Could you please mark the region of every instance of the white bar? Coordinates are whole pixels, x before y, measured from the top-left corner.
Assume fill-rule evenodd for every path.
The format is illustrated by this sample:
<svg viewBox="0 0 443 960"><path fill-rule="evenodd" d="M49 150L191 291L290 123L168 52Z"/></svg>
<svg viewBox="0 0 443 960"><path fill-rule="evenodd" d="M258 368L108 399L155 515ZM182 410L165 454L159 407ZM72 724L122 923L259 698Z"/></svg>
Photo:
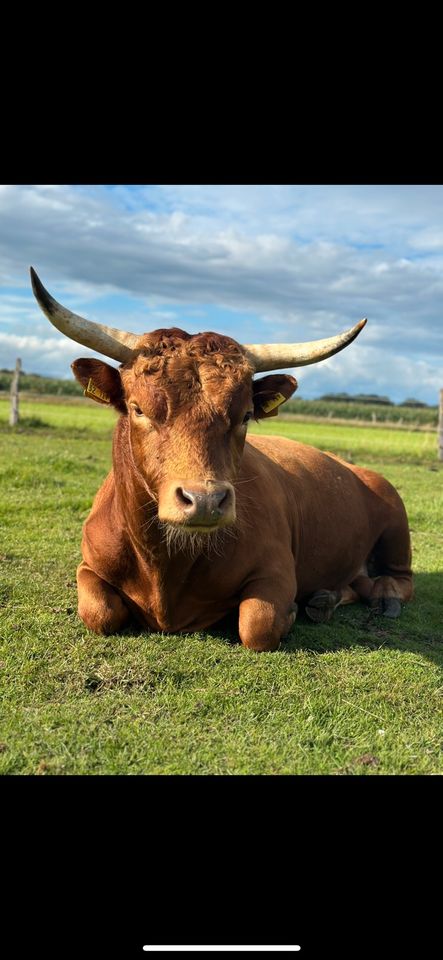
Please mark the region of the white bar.
<svg viewBox="0 0 443 960"><path fill-rule="evenodd" d="M202 952L206 951L219 952L231 952L235 951L244 952L283 952L300 951L301 947L298 945L280 945L272 946L268 945L262 946L253 945L249 946L243 945L233 946L235 945L226 946L214 945L210 946L196 945L185 945L181 946L177 945L164 946L152 945L144 945L143 950L149 952Z"/></svg>

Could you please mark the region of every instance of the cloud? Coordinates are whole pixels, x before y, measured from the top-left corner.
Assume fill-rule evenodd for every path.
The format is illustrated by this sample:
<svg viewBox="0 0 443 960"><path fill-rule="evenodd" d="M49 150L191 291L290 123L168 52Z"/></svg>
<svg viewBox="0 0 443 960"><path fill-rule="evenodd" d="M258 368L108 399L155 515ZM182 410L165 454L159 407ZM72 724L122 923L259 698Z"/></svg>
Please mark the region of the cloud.
<svg viewBox="0 0 443 960"><path fill-rule="evenodd" d="M16 357L22 358L22 368L28 373L36 372L44 375L66 377L70 376L70 364L80 356L97 356L92 351L85 347L80 346L72 341L62 337L40 337L33 335L19 335L0 332L0 367L4 369L11 369L15 367Z"/></svg>
<svg viewBox="0 0 443 960"><path fill-rule="evenodd" d="M401 355L391 356L389 360L389 377L386 372L385 351L378 349L356 344L335 357L322 362L317 365L299 369L293 372L299 383L299 394L305 397L316 396L331 392L374 393L385 395L398 402L412 396L420 398L426 393L430 403L436 404L442 383L441 372L427 361L415 359Z"/></svg>
<svg viewBox="0 0 443 960"><path fill-rule="evenodd" d="M49 357L59 372L68 357L78 355L78 346L66 347L62 338L50 346L55 334L41 314L30 293L28 269L32 262L51 292L71 308L89 317L139 332L159 326L176 324L194 330L216 328L244 342L312 339L338 333L366 315L370 320L357 345L331 361L332 366L311 367L303 379L311 393L317 391L317 370L341 381L337 388L348 390L358 377L379 392L402 396L411 392L408 382L415 368L422 386L413 392L436 403L436 383L442 383L443 328L440 315L443 295L443 233L441 225L442 186L267 186L161 185L153 187L11 186L0 190L0 280L4 293L0 302L0 330L19 337L36 336L23 347L27 367L39 363L48 371ZM2 367L15 348L11 340L2 340Z"/></svg>

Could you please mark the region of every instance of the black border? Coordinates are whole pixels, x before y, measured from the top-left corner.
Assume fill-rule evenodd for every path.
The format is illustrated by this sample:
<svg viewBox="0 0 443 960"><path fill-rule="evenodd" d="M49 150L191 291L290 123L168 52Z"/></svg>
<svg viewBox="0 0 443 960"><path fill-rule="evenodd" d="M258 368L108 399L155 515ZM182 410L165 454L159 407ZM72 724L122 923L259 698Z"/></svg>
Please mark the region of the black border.
<svg viewBox="0 0 443 960"><path fill-rule="evenodd" d="M440 942L439 825L439 777L102 777L3 778L3 797L6 801L3 882L4 923L1 935L5 953L9 939L11 956L20 955L28 944L34 954L40 941L46 957L74 956L125 959L150 956L141 949L145 943L276 943L300 943L299 958L433 956ZM17 907L25 920L17 923Z"/></svg>
<svg viewBox="0 0 443 960"><path fill-rule="evenodd" d="M180 942L213 939L270 942L296 942L303 945L298 957L437 956L440 937L440 777L403 777L368 777L10 777L3 778L3 945L6 956L31 955L117 958L144 957L142 943L169 941L178 929ZM36 85L45 57L35 58L30 110L8 96L7 144L2 157L4 182L75 183L79 184L166 182L202 183L409 184L442 182L440 151L435 141L439 123L409 105L410 93L402 85L381 91L381 83L362 90L361 75L368 63L350 60L347 84L334 90L334 74L320 79L316 95L305 92L318 68L296 75L289 104L253 85L255 73L236 95L220 92L221 74L213 104L204 106L207 78L187 97L184 88L158 101L161 72L136 89L109 87L105 74L100 91L65 90L66 64L52 64L46 84ZM350 85L358 85L358 103L349 100Z"/></svg>

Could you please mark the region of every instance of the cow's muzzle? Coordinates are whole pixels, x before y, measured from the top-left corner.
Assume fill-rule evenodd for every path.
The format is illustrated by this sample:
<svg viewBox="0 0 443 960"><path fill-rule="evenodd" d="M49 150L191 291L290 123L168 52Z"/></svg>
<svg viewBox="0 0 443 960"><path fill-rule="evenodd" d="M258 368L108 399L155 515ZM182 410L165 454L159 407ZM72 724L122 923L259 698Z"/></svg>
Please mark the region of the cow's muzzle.
<svg viewBox="0 0 443 960"><path fill-rule="evenodd" d="M235 521L235 494L233 486L229 482L211 481L200 483L182 481L170 486L168 490L159 499L159 519L165 522L176 524L188 529L206 531L230 524Z"/></svg>

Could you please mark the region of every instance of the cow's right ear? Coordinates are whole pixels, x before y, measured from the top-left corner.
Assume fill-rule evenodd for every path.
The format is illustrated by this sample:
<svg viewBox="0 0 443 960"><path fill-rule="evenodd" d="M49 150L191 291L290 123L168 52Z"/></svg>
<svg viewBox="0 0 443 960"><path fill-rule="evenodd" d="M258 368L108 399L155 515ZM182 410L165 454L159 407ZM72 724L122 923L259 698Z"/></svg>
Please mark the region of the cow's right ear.
<svg viewBox="0 0 443 960"><path fill-rule="evenodd" d="M74 361L71 365L74 375L84 388L84 394L97 402L112 405L122 413L126 410L123 388L119 370L102 361L91 358L81 358Z"/></svg>
<svg viewBox="0 0 443 960"><path fill-rule="evenodd" d="M297 382L295 378L290 375L284 374L272 374L254 381L253 382L254 414L255 420L276 416L280 405L289 399L289 398L297 388Z"/></svg>

